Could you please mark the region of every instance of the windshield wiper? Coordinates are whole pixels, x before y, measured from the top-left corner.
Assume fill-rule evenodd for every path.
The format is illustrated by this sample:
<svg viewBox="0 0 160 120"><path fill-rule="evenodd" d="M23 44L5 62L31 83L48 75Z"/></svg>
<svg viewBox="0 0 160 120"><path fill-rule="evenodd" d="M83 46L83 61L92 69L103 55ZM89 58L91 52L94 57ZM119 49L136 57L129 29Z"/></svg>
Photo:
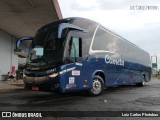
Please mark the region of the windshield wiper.
<svg viewBox="0 0 160 120"><path fill-rule="evenodd" d="M30 61L32 62L28 62L25 64L25 68L27 68L30 64L31 63L37 63L34 61Z"/></svg>
<svg viewBox="0 0 160 120"><path fill-rule="evenodd" d="M32 62L42 61L46 63L48 65L49 64L48 61L47 62L44 58L40 57L42 58L32 59L34 60L31 59Z"/></svg>
<svg viewBox="0 0 160 120"><path fill-rule="evenodd" d="M25 66L26 69L30 64L31 63L37 63L38 61L42 61L46 63L47 66L48 64L51 68L51 66L48 61L47 61L43 58L38 58L36 59L32 59L34 60L30 59L31 61L32 62L27 62Z"/></svg>

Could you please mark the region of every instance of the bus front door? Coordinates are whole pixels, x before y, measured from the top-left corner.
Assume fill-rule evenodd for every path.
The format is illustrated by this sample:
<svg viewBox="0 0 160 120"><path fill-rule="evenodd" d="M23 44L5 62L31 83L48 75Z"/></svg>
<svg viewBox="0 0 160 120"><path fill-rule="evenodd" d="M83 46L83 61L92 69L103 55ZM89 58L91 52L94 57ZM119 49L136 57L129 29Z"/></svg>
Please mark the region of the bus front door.
<svg viewBox="0 0 160 120"><path fill-rule="evenodd" d="M65 87L65 91L71 91L83 89L84 85L83 82L84 84L83 75L83 67L82 50L82 38L76 36L78 34L75 34L75 36L72 36L75 32L71 31L70 33L73 33L68 37L68 41L66 49L67 49L66 52L66 76Z"/></svg>

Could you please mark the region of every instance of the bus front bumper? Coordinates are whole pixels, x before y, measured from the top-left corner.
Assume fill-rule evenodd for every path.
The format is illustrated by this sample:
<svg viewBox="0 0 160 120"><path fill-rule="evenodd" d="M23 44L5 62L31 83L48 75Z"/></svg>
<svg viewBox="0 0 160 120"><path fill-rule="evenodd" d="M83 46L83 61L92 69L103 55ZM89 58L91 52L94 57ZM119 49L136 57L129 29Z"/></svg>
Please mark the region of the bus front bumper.
<svg viewBox="0 0 160 120"><path fill-rule="evenodd" d="M25 88L26 89L36 91L45 91L50 92L59 90L59 82L58 77L51 78L47 77L31 77L25 76L23 80L24 80Z"/></svg>

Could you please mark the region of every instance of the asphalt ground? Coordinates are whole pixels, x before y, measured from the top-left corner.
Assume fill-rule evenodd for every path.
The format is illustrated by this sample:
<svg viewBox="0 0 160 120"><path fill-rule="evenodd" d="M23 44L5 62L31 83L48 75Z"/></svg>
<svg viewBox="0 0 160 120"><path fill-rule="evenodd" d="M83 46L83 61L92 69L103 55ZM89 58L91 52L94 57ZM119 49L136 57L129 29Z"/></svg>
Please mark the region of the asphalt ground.
<svg viewBox="0 0 160 120"><path fill-rule="evenodd" d="M18 80L18 82L8 81L0 81L0 112L7 111L23 113L26 111L35 112L40 112L43 114L42 118L20 118L22 117L3 118L1 117L2 120L9 119L17 119L15 120L22 119L20 120L26 119L51 120L55 119L62 120L83 119L92 120L108 120L106 119L115 120L132 120L137 119L146 120L150 119L151 120L157 119L158 120L160 119L160 81L156 78L152 78L152 80L143 87L137 87L134 85L126 86L122 86L106 89L101 96L93 97L88 96L85 92L81 92L69 93L61 94L36 91L29 91L24 89L23 80ZM128 116L121 115L127 113L131 114L135 111L137 111L137 114L141 114L147 112L147 111L152 112L158 112L158 117L148 117ZM59 112L63 113L61 117L55 115L61 115ZM113 111L119 111L118 112ZM68 116L69 117L63 117Z"/></svg>

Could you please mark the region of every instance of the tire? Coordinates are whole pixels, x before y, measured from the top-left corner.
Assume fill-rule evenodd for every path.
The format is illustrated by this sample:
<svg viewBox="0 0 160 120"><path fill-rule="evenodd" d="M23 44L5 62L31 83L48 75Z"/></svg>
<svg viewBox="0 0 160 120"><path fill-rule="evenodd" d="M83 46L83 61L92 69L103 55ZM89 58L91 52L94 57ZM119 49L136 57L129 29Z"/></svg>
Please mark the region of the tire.
<svg viewBox="0 0 160 120"><path fill-rule="evenodd" d="M146 83L145 79L145 75L143 75L142 78L142 82L141 83L137 83L136 86L143 87L145 86L145 81Z"/></svg>
<svg viewBox="0 0 160 120"><path fill-rule="evenodd" d="M91 96L97 96L101 95L104 88L104 80L99 76L94 76L93 80L93 84L92 87L88 92Z"/></svg>

